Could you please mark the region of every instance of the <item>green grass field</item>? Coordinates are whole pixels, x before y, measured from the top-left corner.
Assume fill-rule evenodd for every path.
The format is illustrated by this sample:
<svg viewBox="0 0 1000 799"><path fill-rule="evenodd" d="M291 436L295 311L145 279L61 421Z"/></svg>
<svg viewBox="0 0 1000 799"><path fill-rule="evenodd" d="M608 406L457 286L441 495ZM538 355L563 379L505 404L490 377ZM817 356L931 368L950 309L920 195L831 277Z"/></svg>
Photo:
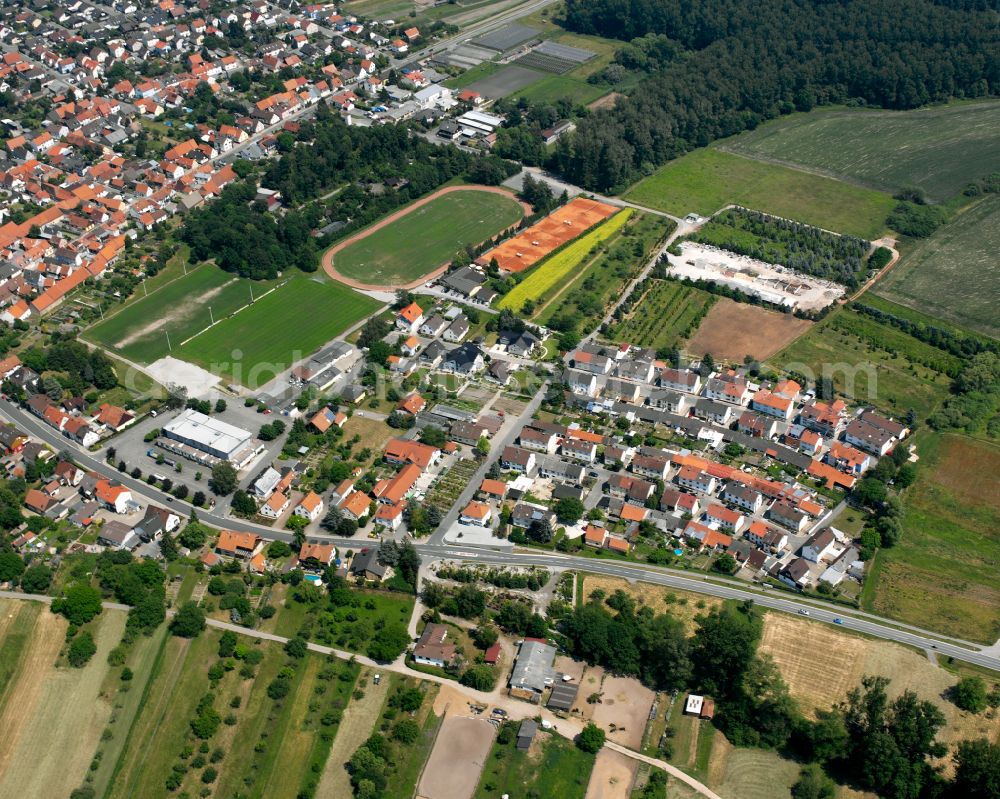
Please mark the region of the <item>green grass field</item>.
<svg viewBox="0 0 1000 799"><path fill-rule="evenodd" d="M890 195L784 166L765 163L711 148L704 148L692 152L666 165L628 190L624 199L680 216L693 212L703 215L715 213L728 203L735 203L837 232L877 239L885 229L885 219L896 203Z"/></svg>
<svg viewBox="0 0 1000 799"><path fill-rule="evenodd" d="M325 279L296 275L268 295L234 316L228 318L179 347L174 345L173 355L197 364L251 388L259 387L296 360L306 356L378 308L376 301L339 283ZM234 357L234 351L240 351L241 357Z"/></svg>
<svg viewBox="0 0 1000 799"><path fill-rule="evenodd" d="M697 330L698 324L716 300L715 296L702 290L673 281L652 281L649 289L627 317L610 331L609 338L616 342L624 342L656 349L678 347Z"/></svg>
<svg viewBox="0 0 1000 799"><path fill-rule="evenodd" d="M368 283L386 285L410 282L432 271L453 258L455 254L469 244L477 244L512 226L523 217L523 209L513 198L490 192L470 190L442 195L346 247L334 256L334 267L341 275Z"/></svg>
<svg viewBox="0 0 1000 799"><path fill-rule="evenodd" d="M962 213L927 239L915 242L912 248L902 259L874 288L878 294L903 305L995 338L1000 338L1000 318L996 304L1000 291L1000 271L996 266L996 254L1000 247L1000 196L992 195Z"/></svg>
<svg viewBox="0 0 1000 799"><path fill-rule="evenodd" d="M170 281L147 286L148 294L140 287L129 303L86 331L84 337L130 360L148 364L168 354L167 335L174 350L187 338L208 326L212 318L219 320L250 302L251 284L254 295L258 297L278 282L274 281L260 283L243 280L210 264L203 264Z"/></svg>
<svg viewBox="0 0 1000 799"><path fill-rule="evenodd" d="M504 795L523 796L556 797L560 799L584 799L595 757L578 749L572 742L553 734L539 732L531 748L540 747L540 758L517 750L515 743L503 745L496 740L485 764L474 799L493 799Z"/></svg>
<svg viewBox="0 0 1000 799"><path fill-rule="evenodd" d="M921 342L894 328L877 322L846 308L837 310L770 360L772 366L817 378L827 376L833 378L835 390L859 402L870 402L896 415L903 415L912 407L921 419L933 412L949 393L951 380L946 373L959 365L957 358Z"/></svg>
<svg viewBox="0 0 1000 799"><path fill-rule="evenodd" d="M568 98L575 104L586 105L606 94L610 89L605 86L590 84L585 81L568 75L550 75L515 93L514 98L524 99L534 103L551 104L562 98Z"/></svg>
<svg viewBox="0 0 1000 799"><path fill-rule="evenodd" d="M939 435L924 430L917 439L917 450L921 457L919 480L905 493L903 533L898 544L890 550L880 550L864 586L863 601L865 609L951 635L982 643L994 643L1000 635L1000 590L996 578L996 564L1000 559L1000 484L996 481L1000 468L1000 446L957 435Z"/></svg>
<svg viewBox="0 0 1000 799"><path fill-rule="evenodd" d="M4 603L3 609L8 611L13 618L5 632L0 638L0 704L4 698L8 686L17 673L42 606L38 603L30 602L11 603Z"/></svg>
<svg viewBox="0 0 1000 799"><path fill-rule="evenodd" d="M891 193L909 186L921 188L934 201L943 201L959 192L970 182L1000 169L1000 103L994 100L904 111L838 108L784 117L722 142L720 148L750 157L822 171L832 176Z"/></svg>

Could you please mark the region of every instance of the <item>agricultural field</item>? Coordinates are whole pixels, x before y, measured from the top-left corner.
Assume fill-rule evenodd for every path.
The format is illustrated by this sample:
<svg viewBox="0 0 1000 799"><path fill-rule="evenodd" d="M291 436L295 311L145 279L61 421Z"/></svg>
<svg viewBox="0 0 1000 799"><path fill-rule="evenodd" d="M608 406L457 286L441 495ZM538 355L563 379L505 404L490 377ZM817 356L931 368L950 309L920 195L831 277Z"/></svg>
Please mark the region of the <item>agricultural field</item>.
<svg viewBox="0 0 1000 799"><path fill-rule="evenodd" d="M951 381L947 374L960 367L959 359L920 341L892 327L877 322L845 307L834 311L800 338L770 359L770 365L783 370L797 372L812 381L825 376L833 379L835 391L859 402L870 402L896 415L902 415L912 408L921 420L933 412L949 394Z"/></svg>
<svg viewBox="0 0 1000 799"><path fill-rule="evenodd" d="M356 666L309 653L297 661L285 654L280 645L244 639L237 644L235 668L213 676L208 671L217 661L222 632L211 628L193 641L168 637L161 648L149 682L132 686L144 696L141 709L131 726L108 787L107 797L155 796L165 794L170 784L193 795L209 784L216 796L294 797L310 783L315 784L316 763L321 770L338 723L330 713L347 706L358 670ZM199 717L208 696L218 716L214 725L195 728L191 721ZM279 693L272 685L280 681L286 689Z"/></svg>
<svg viewBox="0 0 1000 799"><path fill-rule="evenodd" d="M995 268L996 253L1000 247L1000 195L990 195L940 228L929 238L914 242L912 247L875 287L877 294L903 305L995 338L1000 338L1000 319L996 307L996 299L1000 294L1000 271Z"/></svg>
<svg viewBox="0 0 1000 799"><path fill-rule="evenodd" d="M760 361L766 360L806 332L813 326L812 322L787 314L744 303L739 303L727 298L719 298L701 322L694 334L687 340L686 349L693 354L710 353L716 358L739 363L747 354Z"/></svg>
<svg viewBox="0 0 1000 799"><path fill-rule="evenodd" d="M880 614L981 643L994 643L1000 636L1000 591L996 579L996 564L1000 558L1000 446L959 435L938 435L927 431L920 434L916 444L922 463L917 483L906 491L901 541L895 547L878 551L862 596L865 608Z"/></svg>
<svg viewBox="0 0 1000 799"><path fill-rule="evenodd" d="M355 323L363 319L379 307L378 302L334 281L295 275L265 297L234 316L228 318L174 350L174 355L253 388L258 387L299 359L308 355ZM232 354L237 350L242 354L238 359Z"/></svg>
<svg viewBox="0 0 1000 799"><path fill-rule="evenodd" d="M145 291L140 287L129 302L120 310L107 313L104 319L85 332L84 338L132 361L149 364L169 354L168 335L171 347L176 348L184 341L211 324L211 319L220 320L251 302L251 290L257 298L276 285L277 281L253 282L239 278L210 264L203 264L167 282L147 285Z"/></svg>
<svg viewBox="0 0 1000 799"><path fill-rule="evenodd" d="M414 204L362 231L347 241L338 244L324 256L324 263L328 263L331 255L333 267L339 275L368 284L391 286L411 283L445 264L468 245L475 245L516 224L525 213L519 202L510 195L470 188L433 196L428 202Z"/></svg>
<svg viewBox="0 0 1000 799"><path fill-rule="evenodd" d="M569 740L540 730L527 753L516 750L516 735L510 743L495 742L486 763L474 799L492 799L505 795L555 797L562 799L581 799L585 797L595 757L579 749Z"/></svg>
<svg viewBox="0 0 1000 799"><path fill-rule="evenodd" d="M847 108L826 109L783 117L724 141L719 148L756 159L782 163L822 172L831 176L890 193L905 187L921 188L932 201L941 202L958 193L970 182L1000 170L1000 103L994 100L900 111Z"/></svg>
<svg viewBox="0 0 1000 799"><path fill-rule="evenodd" d="M733 748L721 734L716 734L710 764L710 786L724 799L790 799L792 787L799 777L800 767L798 763L782 757L776 752L759 749Z"/></svg>
<svg viewBox="0 0 1000 799"><path fill-rule="evenodd" d="M705 216L714 214L728 204L737 204L837 232L859 236L870 240L879 238L885 229L885 219L897 203L890 195L788 167L760 162L710 147L696 150L673 161L633 186L624 195L625 199L679 216L693 212Z"/></svg>
<svg viewBox="0 0 1000 799"><path fill-rule="evenodd" d="M650 280L646 292L625 318L611 329L607 336L616 342L623 342L659 349L681 348L686 340L695 332L717 299L714 295L697 288L674 281Z"/></svg>
<svg viewBox="0 0 1000 799"><path fill-rule="evenodd" d="M658 216L637 212L617 236L609 239L602 245L601 252L584 266L573 279L564 283L559 290L537 305L531 319L546 326L556 317L575 323L577 320L599 318L607 307L620 296L627 283L637 275L653 255L656 247L673 229L672 223Z"/></svg>
<svg viewBox="0 0 1000 799"><path fill-rule="evenodd" d="M40 604L0 599L0 681L0 789L0 796L46 799L53 796L66 796L83 782L113 709L104 689L109 673L107 653L121 640L126 615L119 611L105 611L89 626L98 649L86 666L76 669L56 661L64 645L67 623Z"/></svg>

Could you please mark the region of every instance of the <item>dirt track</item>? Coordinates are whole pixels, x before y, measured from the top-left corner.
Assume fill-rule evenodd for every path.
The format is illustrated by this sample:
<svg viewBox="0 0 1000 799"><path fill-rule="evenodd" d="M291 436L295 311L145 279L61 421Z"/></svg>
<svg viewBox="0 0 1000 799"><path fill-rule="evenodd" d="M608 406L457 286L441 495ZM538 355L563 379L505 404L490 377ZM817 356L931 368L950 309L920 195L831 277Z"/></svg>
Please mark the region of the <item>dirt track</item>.
<svg viewBox="0 0 1000 799"><path fill-rule="evenodd" d="M383 290L412 289L440 276L447 268L447 262L429 273L415 280L405 284L377 285L360 282L342 275L333 267L333 260L335 255L353 243L364 238L439 197L457 191L484 191L503 195L519 201L527 216L532 213L531 207L517 198L511 191L499 187L474 184L445 187L410 204L332 246L322 255L322 267L328 276L351 287L364 290Z"/></svg>

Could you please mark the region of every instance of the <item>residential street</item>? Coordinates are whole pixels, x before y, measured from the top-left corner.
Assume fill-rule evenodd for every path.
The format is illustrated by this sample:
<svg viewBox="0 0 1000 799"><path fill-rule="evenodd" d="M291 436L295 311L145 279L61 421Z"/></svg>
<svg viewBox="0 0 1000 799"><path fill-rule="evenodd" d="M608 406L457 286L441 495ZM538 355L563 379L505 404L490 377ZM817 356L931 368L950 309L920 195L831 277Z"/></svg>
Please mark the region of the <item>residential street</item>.
<svg viewBox="0 0 1000 799"><path fill-rule="evenodd" d="M539 565L622 577L729 599L750 600L763 607L795 614L807 610L811 620L829 623L840 617L846 629L911 646L1000 672L1000 644L988 647L933 633L914 626L882 619L872 614L834 607L796 595L703 576L697 579L688 572L616 560L525 551L501 552L483 547L443 544L446 523L428 539L416 544L424 557L505 565ZM108 474L115 473L122 483L139 494L161 504L171 503L186 509L191 507L125 475L117 474L104 463L8 401L0 401L0 411L27 432L59 450L72 450L81 466ZM471 480L445 520L453 522L478 487L491 462L513 438L514 433L536 411L543 395L539 392L508 432L498 437L489 457ZM294 538L291 533L198 510L199 519L218 529L237 528L257 533L263 537L291 542ZM361 540L325 536L313 536L343 547L357 547Z"/></svg>

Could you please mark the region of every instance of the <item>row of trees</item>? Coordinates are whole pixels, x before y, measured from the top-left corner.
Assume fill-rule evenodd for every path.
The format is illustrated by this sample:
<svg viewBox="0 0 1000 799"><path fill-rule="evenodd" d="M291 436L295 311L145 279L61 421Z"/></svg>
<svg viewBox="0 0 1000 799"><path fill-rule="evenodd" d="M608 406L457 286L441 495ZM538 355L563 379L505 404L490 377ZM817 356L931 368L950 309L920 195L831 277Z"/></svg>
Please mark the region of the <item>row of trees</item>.
<svg viewBox="0 0 1000 799"><path fill-rule="evenodd" d="M667 37L655 50L657 71L650 74L630 96L579 121L576 132L560 139L550 164L573 182L598 191L619 190L657 166L693 148L757 126L760 122L794 110L805 111L822 104L857 102L888 108L910 108L955 97L979 97L994 93L1000 84L995 11L977 4L934 2L927 0L847 0L836 4L774 0L750 5L731 0L708 0L694 4L678 0L567 0L564 24L573 31L629 41L651 34ZM629 56L649 59L643 46L628 51Z"/></svg>
<svg viewBox="0 0 1000 799"><path fill-rule="evenodd" d="M908 335L934 347L962 358L969 358L981 352L989 352L1000 353L1000 345L983 337L965 334L953 329L947 329L919 321L903 318L885 310L868 305L863 300L850 303L850 308L883 324L889 325L903 331Z"/></svg>

